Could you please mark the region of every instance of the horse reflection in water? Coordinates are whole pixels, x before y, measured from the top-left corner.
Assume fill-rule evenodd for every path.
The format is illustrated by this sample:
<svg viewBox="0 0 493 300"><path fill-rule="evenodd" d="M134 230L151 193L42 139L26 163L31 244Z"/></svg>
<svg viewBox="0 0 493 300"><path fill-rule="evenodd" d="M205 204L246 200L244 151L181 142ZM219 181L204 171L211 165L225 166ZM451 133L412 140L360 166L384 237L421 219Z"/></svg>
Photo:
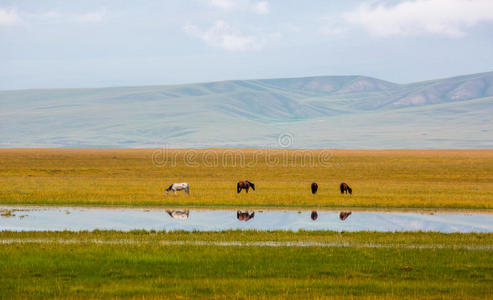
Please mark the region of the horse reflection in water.
<svg viewBox="0 0 493 300"><path fill-rule="evenodd" d="M318 216L318 215L317 211L312 211L311 214L311 218L313 221L317 220Z"/></svg>
<svg viewBox="0 0 493 300"><path fill-rule="evenodd" d="M166 211L172 218L179 219L188 219L189 217L189 210L166 210Z"/></svg>
<svg viewBox="0 0 493 300"><path fill-rule="evenodd" d="M353 213L351 212L340 212L339 216L340 220L344 221L345 220Z"/></svg>
<svg viewBox="0 0 493 300"><path fill-rule="evenodd" d="M239 211L237 211L237 219L240 221L247 221L254 218L255 214L255 212L252 212L250 215L248 211L243 212Z"/></svg>

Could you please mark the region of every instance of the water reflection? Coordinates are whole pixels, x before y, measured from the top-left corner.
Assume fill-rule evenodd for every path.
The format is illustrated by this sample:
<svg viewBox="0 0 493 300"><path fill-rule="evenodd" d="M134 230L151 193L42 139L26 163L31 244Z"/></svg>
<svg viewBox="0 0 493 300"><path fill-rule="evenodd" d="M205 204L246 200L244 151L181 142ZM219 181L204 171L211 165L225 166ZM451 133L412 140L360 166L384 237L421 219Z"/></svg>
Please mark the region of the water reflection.
<svg viewBox="0 0 493 300"><path fill-rule="evenodd" d="M243 212L239 211L237 211L237 219L241 221L247 221L254 218L255 216L255 212L252 212L250 215L248 211Z"/></svg>
<svg viewBox="0 0 493 300"><path fill-rule="evenodd" d="M25 231L30 230L38 231L49 230L53 231L68 230L76 231L83 230L121 230L126 231L139 229L152 230L218 231L223 230L294 230L377 231L421 231L458 232L493 232L493 213L453 213L391 212L359 211L353 215L351 211L338 211L310 210L306 211L290 210L276 210L250 211L227 209L184 209L170 208L166 209L114 208L33 207L7 206L0 206L0 231L5 230Z"/></svg>
<svg viewBox="0 0 493 300"><path fill-rule="evenodd" d="M339 217L339 219L343 221L347 219L349 216L350 214L351 216L352 212L340 212Z"/></svg>
<svg viewBox="0 0 493 300"><path fill-rule="evenodd" d="M166 210L166 211L172 218L179 219L188 219L189 217L189 210Z"/></svg>

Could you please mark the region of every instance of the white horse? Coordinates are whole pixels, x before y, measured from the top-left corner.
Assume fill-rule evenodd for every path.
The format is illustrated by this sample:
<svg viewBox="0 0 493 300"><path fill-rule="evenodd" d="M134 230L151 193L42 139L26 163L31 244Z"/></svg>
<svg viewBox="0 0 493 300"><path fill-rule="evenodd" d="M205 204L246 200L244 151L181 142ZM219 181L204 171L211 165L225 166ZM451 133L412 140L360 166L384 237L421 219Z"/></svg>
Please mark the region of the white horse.
<svg viewBox="0 0 493 300"><path fill-rule="evenodd" d="M166 190L166 194L167 196L170 190L172 190L176 195L176 191L184 190L188 195L190 192L190 188L188 183L172 183Z"/></svg>
<svg viewBox="0 0 493 300"><path fill-rule="evenodd" d="M188 219L189 217L189 210L182 210L184 211L176 210L166 210L166 211L172 218L179 219Z"/></svg>

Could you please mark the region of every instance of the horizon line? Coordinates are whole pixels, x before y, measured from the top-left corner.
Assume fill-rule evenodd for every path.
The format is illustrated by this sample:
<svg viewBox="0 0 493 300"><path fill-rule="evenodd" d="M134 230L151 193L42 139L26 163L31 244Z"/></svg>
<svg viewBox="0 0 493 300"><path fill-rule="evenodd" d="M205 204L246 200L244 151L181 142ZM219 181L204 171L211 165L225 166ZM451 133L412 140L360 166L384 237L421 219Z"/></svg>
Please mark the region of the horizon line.
<svg viewBox="0 0 493 300"><path fill-rule="evenodd" d="M38 88L0 89L0 92L34 91L45 90L75 90L82 89L86 90L93 89L105 89L128 88L164 87L182 86L213 83L220 83L242 81L256 81L271 80L294 79L320 78L323 77L360 77L373 79L382 81L393 84L402 86L433 81L444 80L476 75L482 75L490 73L493 73L493 70L481 72L464 74L438 78L415 81L404 83L399 83L371 76L363 75L309 75L305 76L283 77L256 78L236 79L231 79L207 81L201 81L184 83L170 84L162 83L164 84L154 84L132 85L113 85L94 87L72 87L58 88L56 87L52 88L48 87Z"/></svg>

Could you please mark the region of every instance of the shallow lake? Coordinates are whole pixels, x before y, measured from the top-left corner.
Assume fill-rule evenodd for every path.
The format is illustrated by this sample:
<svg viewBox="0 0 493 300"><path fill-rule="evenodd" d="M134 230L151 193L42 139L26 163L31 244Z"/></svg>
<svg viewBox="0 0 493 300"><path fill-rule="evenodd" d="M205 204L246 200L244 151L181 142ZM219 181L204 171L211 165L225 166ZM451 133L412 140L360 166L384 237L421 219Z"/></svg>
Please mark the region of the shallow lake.
<svg viewBox="0 0 493 300"><path fill-rule="evenodd" d="M279 210L271 210L239 211L231 209L158 209L126 208L75 208L65 207L47 208L0 206L0 230L27 231L57 231L68 230L73 231L90 230L117 230L128 231L137 229L154 230L215 231L240 229L241 230L293 230L374 231L420 231L455 232L493 232L493 213L441 213L407 212L357 211L347 214L343 212L322 210L315 211Z"/></svg>

